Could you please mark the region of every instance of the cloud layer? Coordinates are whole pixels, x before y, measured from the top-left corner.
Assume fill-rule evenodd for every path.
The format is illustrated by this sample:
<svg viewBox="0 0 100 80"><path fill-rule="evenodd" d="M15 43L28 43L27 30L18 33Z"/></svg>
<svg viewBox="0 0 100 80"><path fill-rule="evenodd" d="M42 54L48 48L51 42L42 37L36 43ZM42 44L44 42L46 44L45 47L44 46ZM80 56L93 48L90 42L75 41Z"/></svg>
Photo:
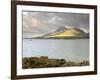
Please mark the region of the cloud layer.
<svg viewBox="0 0 100 80"><path fill-rule="evenodd" d="M31 37L43 35L45 34L53 31L60 27L76 27L81 28L85 31L89 32L89 14L85 14L73 13L68 13L52 12L36 12L32 11L34 12L27 11L23 11L22 13L23 19L23 37Z"/></svg>

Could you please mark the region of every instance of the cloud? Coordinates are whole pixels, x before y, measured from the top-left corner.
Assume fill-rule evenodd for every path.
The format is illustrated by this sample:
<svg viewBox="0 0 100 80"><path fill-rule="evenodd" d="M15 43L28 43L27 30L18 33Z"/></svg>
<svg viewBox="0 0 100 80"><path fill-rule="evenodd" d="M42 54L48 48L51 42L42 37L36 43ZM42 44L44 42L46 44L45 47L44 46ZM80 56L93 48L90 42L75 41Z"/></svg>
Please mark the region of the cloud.
<svg viewBox="0 0 100 80"><path fill-rule="evenodd" d="M28 13L29 12L25 11L24 10L23 15L28 15Z"/></svg>
<svg viewBox="0 0 100 80"><path fill-rule="evenodd" d="M34 36L37 35L42 35L50 32L60 27L68 26L68 27L72 26L73 27L79 27L85 30L85 31L89 31L89 14L85 14L73 13L67 13L51 12L36 12L32 11L34 12L27 11L23 11L23 30L24 34L22 35L26 34L27 35L33 34Z"/></svg>

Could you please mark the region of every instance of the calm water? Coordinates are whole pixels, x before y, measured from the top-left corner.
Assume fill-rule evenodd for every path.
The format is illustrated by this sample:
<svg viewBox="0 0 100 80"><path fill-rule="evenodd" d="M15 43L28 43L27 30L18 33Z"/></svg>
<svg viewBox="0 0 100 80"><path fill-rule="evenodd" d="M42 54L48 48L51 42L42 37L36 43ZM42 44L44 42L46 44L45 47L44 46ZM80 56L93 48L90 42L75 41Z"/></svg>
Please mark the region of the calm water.
<svg viewBox="0 0 100 80"><path fill-rule="evenodd" d="M89 39L82 39L66 40L62 40L50 39L52 40L48 39L24 39L23 42L23 57L27 57L38 56L47 56L51 58L60 58L60 59L62 58L67 60L76 61L89 60Z"/></svg>

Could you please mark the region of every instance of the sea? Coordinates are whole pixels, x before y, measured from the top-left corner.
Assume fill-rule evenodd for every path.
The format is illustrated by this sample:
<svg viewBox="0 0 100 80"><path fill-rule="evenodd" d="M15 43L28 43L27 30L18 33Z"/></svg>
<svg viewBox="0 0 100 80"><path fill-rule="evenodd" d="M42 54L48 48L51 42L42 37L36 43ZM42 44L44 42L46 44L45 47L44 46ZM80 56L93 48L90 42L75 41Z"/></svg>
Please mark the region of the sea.
<svg viewBox="0 0 100 80"><path fill-rule="evenodd" d="M23 57L33 57L48 56L49 58L64 59L65 59L69 61L79 61L77 62L85 60L89 61L89 39L23 39L23 45L22 43L23 47L22 51L23 53Z"/></svg>

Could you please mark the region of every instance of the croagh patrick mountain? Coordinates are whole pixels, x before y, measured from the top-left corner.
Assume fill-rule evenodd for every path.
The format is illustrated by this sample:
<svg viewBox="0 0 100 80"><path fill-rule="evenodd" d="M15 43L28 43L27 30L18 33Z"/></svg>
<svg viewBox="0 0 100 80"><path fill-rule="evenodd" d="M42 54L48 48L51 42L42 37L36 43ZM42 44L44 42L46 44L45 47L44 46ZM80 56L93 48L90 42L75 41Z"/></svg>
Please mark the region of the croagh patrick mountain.
<svg viewBox="0 0 100 80"><path fill-rule="evenodd" d="M89 33L84 32L82 29L74 27L69 28L63 27L61 27L52 32L46 34L42 36L37 37L33 37L33 38L38 39L88 39L89 37Z"/></svg>

